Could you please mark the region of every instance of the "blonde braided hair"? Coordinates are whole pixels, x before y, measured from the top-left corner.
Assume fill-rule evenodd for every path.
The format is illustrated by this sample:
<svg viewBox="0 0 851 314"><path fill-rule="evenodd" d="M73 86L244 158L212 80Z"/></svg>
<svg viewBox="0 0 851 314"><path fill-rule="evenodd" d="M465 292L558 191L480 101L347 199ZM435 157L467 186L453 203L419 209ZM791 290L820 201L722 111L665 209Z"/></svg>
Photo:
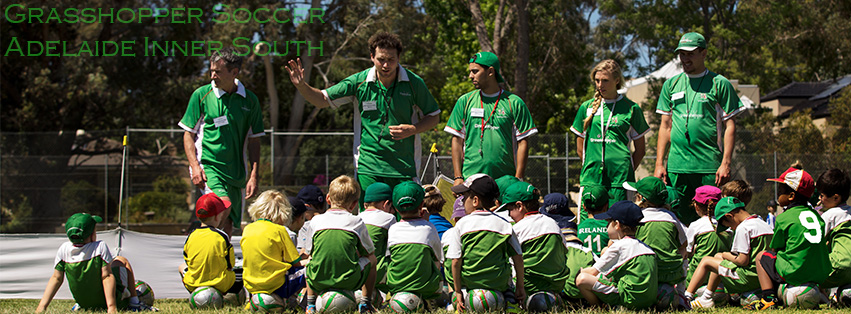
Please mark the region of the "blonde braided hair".
<svg viewBox="0 0 851 314"><path fill-rule="evenodd" d="M619 89L623 87L624 79L622 71L619 65L615 60L608 59L602 61L595 66L590 73L592 84L595 82L595 77L597 72L603 71L607 72L618 80L616 87ZM585 118L583 122L583 131L587 130L590 125L593 118L602 103L603 96L599 90L596 90L592 107L592 113Z"/></svg>

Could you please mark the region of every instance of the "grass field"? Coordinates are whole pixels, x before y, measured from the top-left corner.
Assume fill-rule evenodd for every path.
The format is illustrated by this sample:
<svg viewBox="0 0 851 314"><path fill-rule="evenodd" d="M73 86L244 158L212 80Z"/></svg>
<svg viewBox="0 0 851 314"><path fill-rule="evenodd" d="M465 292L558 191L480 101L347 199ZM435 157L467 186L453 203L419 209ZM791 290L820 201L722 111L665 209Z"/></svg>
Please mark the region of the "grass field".
<svg viewBox="0 0 851 314"><path fill-rule="evenodd" d="M186 299L162 299L156 301L154 305L160 309L160 313L168 314L189 313L249 313L249 311L234 307L228 307L218 310L191 310ZM39 300L25 299L0 299L0 313L31 313L35 311ZM845 308L846 309L827 308L823 306L821 310L797 310L785 309L759 312L762 313L808 314L810 313L829 314L847 314L851 313L851 309ZM54 300L51 304L46 313L69 313L74 303L72 300ZM705 310L699 310L694 312L701 313L734 314L747 313L751 313L740 308L734 307L724 307L724 308ZM610 311L582 309L581 310L563 311L563 313L592 314L597 314L610 313ZM625 310L615 311L621 313L655 313L653 312L634 312ZM432 313L441 314L451 314L443 310L439 310ZM385 314L393 313L389 310L383 310L378 313Z"/></svg>

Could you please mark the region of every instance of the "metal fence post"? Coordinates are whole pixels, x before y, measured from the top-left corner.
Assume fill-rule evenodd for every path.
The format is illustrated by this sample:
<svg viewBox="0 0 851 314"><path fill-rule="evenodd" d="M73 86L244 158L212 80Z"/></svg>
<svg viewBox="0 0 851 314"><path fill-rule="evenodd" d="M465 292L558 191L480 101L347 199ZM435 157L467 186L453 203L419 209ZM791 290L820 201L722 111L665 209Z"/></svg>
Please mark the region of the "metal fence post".
<svg viewBox="0 0 851 314"><path fill-rule="evenodd" d="M569 192L569 138L569 134L567 131L565 134L565 193Z"/></svg>
<svg viewBox="0 0 851 314"><path fill-rule="evenodd" d="M106 154L104 160L104 222L108 224L108 198L109 194L108 175L108 168L109 154Z"/></svg>
<svg viewBox="0 0 851 314"><path fill-rule="evenodd" d="M774 151L774 171L772 174L772 176L776 175L777 175L778 171L777 166L777 151ZM773 184L774 188L774 199L776 200L778 196L778 191L777 184ZM771 175L770 177L768 178L771 178Z"/></svg>
<svg viewBox="0 0 851 314"><path fill-rule="evenodd" d="M551 193L551 181L550 154L547 154L546 157L546 162L547 182L547 192L548 194Z"/></svg>
<svg viewBox="0 0 851 314"><path fill-rule="evenodd" d="M274 186L275 184L275 131L274 127L271 128L270 137L271 146L270 151L270 160L271 182L272 180L271 185Z"/></svg>
<svg viewBox="0 0 851 314"><path fill-rule="evenodd" d="M329 160L329 155L326 154L325 157L325 179L322 183L324 184L322 185L326 185L326 182L328 182L329 176L329 169L330 165Z"/></svg>

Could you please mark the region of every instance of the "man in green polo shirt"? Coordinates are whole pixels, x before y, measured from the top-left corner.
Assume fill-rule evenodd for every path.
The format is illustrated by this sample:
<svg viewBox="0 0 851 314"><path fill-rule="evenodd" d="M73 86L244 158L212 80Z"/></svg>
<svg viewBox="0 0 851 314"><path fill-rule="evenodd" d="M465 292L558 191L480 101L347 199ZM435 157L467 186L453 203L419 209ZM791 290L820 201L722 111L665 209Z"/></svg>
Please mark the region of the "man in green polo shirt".
<svg viewBox="0 0 851 314"><path fill-rule="evenodd" d="M306 100L319 108L331 107L335 109L342 105L352 102L355 113L353 150L358 181L361 187L360 201L362 205L365 190L374 182L384 182L392 187L401 182L416 179L421 157L421 149L418 134L434 127L439 121L440 109L421 77L399 65L399 59L403 51L402 43L396 35L380 31L369 39L370 57L375 66L345 78L335 85L323 90L309 86L304 77L304 70L299 60L290 60L287 68L291 81Z"/></svg>
<svg viewBox="0 0 851 314"><path fill-rule="evenodd" d="M707 69L704 64L707 53L706 41L700 33L686 33L680 40L677 50L684 72L669 79L664 83L658 102L656 112L662 116L657 147L657 156L654 175L664 180L668 177L672 186L677 190L680 196L679 208L674 210L685 225L699 219L695 211L688 208L697 187L705 185L720 186L730 180L731 172L731 158L735 141L735 123L733 118L743 111L743 105L731 83L724 77ZM670 142L670 154L666 151ZM664 157L668 157L667 167Z"/></svg>
<svg viewBox="0 0 851 314"><path fill-rule="evenodd" d="M505 82L500 73L500 66L497 56L490 52L479 52L469 60L469 78L477 89L461 96L456 103L444 131L453 135L452 144L452 158L456 185L463 183L465 178L477 173L483 173L495 178L511 175L523 179L528 153L528 138L538 132L527 106L520 97L502 89L498 83Z"/></svg>
<svg viewBox="0 0 851 314"><path fill-rule="evenodd" d="M212 193L231 203L230 213L219 227L230 236L234 228L239 228L241 222L242 200L252 197L257 192L260 148L259 137L265 135L261 108L257 96L246 88L237 78L243 58L238 56L233 48L225 48L214 53L210 58L210 71L212 82L195 90L190 98L185 114L178 125L184 129L184 148L190 167L190 173L193 184L200 188L203 194ZM247 141L248 159L250 172L246 176L245 151Z"/></svg>

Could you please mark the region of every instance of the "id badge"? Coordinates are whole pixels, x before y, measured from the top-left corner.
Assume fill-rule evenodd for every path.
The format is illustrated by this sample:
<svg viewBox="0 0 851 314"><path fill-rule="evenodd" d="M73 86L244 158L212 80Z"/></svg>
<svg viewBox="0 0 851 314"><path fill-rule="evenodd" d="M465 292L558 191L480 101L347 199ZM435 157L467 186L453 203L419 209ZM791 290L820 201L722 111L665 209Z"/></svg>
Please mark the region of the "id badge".
<svg viewBox="0 0 851 314"><path fill-rule="evenodd" d="M363 111L372 111L377 110L377 102L375 101L364 101L363 104Z"/></svg>
<svg viewBox="0 0 851 314"><path fill-rule="evenodd" d="M215 127L217 127L218 128L229 124L229 123L226 116L221 116L219 117L213 119L213 120Z"/></svg>
<svg viewBox="0 0 851 314"><path fill-rule="evenodd" d="M481 118L484 117L484 109L482 108L471 108L471 117Z"/></svg>

